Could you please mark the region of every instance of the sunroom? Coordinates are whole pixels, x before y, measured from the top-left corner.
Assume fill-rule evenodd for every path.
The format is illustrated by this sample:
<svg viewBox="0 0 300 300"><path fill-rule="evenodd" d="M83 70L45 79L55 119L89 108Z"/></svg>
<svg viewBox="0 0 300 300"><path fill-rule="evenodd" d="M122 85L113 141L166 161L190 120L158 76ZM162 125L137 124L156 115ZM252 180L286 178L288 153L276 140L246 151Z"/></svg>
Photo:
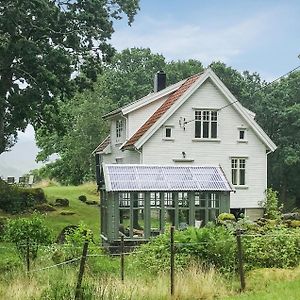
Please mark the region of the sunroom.
<svg viewBox="0 0 300 300"><path fill-rule="evenodd" d="M214 221L219 214L230 210L230 194L233 190L220 166L167 166L120 164L103 164L102 176L103 180L100 187L101 195L101 235L104 244L113 244L118 242L122 234L125 240L133 242L145 242L151 237L161 234L172 225L182 230L189 226L201 227L210 221Z"/></svg>

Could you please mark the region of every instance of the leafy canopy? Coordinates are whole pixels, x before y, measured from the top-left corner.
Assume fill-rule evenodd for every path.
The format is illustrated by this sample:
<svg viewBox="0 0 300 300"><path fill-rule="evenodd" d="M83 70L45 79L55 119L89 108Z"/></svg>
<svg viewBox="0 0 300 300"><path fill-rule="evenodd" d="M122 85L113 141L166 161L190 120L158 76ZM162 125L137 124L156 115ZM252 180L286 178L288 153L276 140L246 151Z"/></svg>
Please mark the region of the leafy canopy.
<svg viewBox="0 0 300 300"><path fill-rule="evenodd" d="M128 21L130 25L138 9L138 0L72 0L2 0L0 6L0 154L8 149L16 142L17 130L24 130L29 122L36 128L45 124L50 128L55 126L55 120L51 118L56 112L59 103L71 97L77 89L82 90L90 86L96 79L104 63L109 62L114 52L108 41L113 33L113 20L121 19L124 15L128 17Z"/></svg>

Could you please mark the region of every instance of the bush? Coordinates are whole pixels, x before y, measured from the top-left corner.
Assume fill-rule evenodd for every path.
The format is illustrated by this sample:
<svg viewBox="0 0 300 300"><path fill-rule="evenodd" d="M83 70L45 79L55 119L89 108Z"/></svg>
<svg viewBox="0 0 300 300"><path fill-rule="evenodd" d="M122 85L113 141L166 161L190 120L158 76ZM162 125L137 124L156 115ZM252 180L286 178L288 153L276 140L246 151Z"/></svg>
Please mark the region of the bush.
<svg viewBox="0 0 300 300"><path fill-rule="evenodd" d="M80 201L85 202L87 201L87 197L84 195L80 195L78 198Z"/></svg>
<svg viewBox="0 0 300 300"><path fill-rule="evenodd" d="M55 200L55 204L53 205L63 207L68 207L69 205L69 200L65 198L58 198Z"/></svg>
<svg viewBox="0 0 300 300"><path fill-rule="evenodd" d="M19 213L27 210L33 207L38 204L46 203L46 198L44 193L42 189L38 188L17 188L19 187L9 185L0 179L0 208L9 213Z"/></svg>
<svg viewBox="0 0 300 300"><path fill-rule="evenodd" d="M273 219L276 220L281 218L281 211L282 207L279 207L278 193L277 191L273 191L272 188L270 188L266 190L266 196L265 200L262 204L262 205L265 210L265 218L269 219Z"/></svg>
<svg viewBox="0 0 300 300"><path fill-rule="evenodd" d="M2 241L4 236L5 228L6 224L8 219L5 217L0 217L0 241Z"/></svg>
<svg viewBox="0 0 300 300"><path fill-rule="evenodd" d="M14 243L19 254L22 258L26 258L27 245L29 248L29 256L33 261L37 256L38 250L40 245L48 245L51 241L51 232L46 226L43 219L38 214L34 214L31 218L23 218L13 219L9 220L5 228L6 239L10 242Z"/></svg>

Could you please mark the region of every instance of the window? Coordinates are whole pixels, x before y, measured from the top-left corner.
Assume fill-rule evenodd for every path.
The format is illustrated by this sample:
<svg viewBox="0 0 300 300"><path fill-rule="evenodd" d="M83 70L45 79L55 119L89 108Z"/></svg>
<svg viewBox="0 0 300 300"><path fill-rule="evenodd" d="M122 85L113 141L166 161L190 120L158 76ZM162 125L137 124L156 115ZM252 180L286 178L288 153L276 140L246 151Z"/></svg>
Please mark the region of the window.
<svg viewBox="0 0 300 300"><path fill-rule="evenodd" d="M123 120L117 120L116 123L116 142L120 142L123 134L124 126Z"/></svg>
<svg viewBox="0 0 300 300"><path fill-rule="evenodd" d="M232 184L234 185L238 185L242 186L246 184L245 177L246 158L232 158L231 161L232 179Z"/></svg>
<svg viewBox="0 0 300 300"><path fill-rule="evenodd" d="M240 140L244 140L245 138L245 130L239 130L239 138Z"/></svg>
<svg viewBox="0 0 300 300"><path fill-rule="evenodd" d="M163 139L166 140L173 140L173 126L164 126L163 129Z"/></svg>
<svg viewBox="0 0 300 300"><path fill-rule="evenodd" d="M196 110L195 113L195 138L209 138L214 139L212 138L217 138L217 117L218 119L217 111L207 110Z"/></svg>
<svg viewBox="0 0 300 300"><path fill-rule="evenodd" d="M172 136L172 129L170 127L166 127L165 130L165 137L167 138L171 138Z"/></svg>

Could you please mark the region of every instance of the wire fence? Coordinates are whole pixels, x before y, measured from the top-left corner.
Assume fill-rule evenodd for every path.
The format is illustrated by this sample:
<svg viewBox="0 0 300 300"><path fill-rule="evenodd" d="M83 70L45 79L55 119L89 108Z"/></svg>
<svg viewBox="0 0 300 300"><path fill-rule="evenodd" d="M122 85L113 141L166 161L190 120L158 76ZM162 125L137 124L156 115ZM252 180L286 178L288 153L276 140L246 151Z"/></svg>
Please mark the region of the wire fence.
<svg viewBox="0 0 300 300"><path fill-rule="evenodd" d="M78 280L75 292L78 298L74 299L80 299L81 291L81 282L84 275L84 270L86 262L89 259L105 258L112 259L119 259L120 275L121 280L124 281L125 277L126 261L125 257L142 254L147 255L147 250L141 250L140 245L125 245L123 236L121 236L121 241L119 245L113 245L105 247L97 246L93 245L93 251L88 254L89 240L85 240L83 245L58 244L44 245L41 246L33 242L21 244L17 247L24 247L28 248L29 244L32 246L39 246L42 251L53 250L71 250L77 253L81 253L81 255L50 265L30 270L28 262L27 273L30 274L46 271L52 269L71 265L76 267L78 262L80 262L78 274ZM245 290L246 282L244 267L245 264L243 252L243 240L255 238L264 239L282 238L295 237L293 233L266 234L256 233L244 233L238 229L232 237L231 242L235 240L236 257L232 263L234 264L234 269L238 271L240 282L240 289L241 291ZM176 255L177 255L183 247L201 247L206 247L212 243L212 241L192 241L182 242L174 240L174 234L175 228L171 227L169 242L161 247L163 249L169 251L170 295L174 295L176 287L175 282ZM7 244L0 245L0 249L10 251L14 249L14 245L6 243ZM228 241L223 239L224 240L214 240L213 244L221 247L224 245L228 245ZM39 256L40 261L49 261L49 255L44 255ZM29 252L27 252L26 259L29 263ZM300 239L300 233L296 237Z"/></svg>

